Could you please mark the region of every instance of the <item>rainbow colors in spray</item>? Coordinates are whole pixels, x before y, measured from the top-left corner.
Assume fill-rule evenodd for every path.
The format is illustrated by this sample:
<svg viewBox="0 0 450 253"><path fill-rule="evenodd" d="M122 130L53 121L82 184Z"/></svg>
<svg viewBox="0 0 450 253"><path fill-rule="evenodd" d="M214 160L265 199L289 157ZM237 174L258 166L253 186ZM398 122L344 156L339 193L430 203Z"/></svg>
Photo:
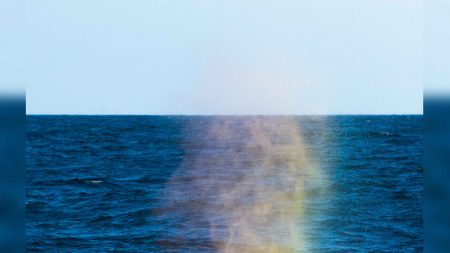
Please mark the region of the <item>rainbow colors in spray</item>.
<svg viewBox="0 0 450 253"><path fill-rule="evenodd" d="M186 215L186 224L190 224L192 233L201 233L200 227L209 226L208 234L215 249L220 252L300 252L309 242L300 221L304 218L305 200L309 197L307 189L319 185L324 188L327 180L319 165L313 162L309 150L305 147L299 124L294 117L275 117L253 116L251 117L217 117L209 122L208 130L186 142L192 152L186 156L183 165L166 186L171 204L191 211L190 215ZM189 126L186 131L193 131Z"/></svg>

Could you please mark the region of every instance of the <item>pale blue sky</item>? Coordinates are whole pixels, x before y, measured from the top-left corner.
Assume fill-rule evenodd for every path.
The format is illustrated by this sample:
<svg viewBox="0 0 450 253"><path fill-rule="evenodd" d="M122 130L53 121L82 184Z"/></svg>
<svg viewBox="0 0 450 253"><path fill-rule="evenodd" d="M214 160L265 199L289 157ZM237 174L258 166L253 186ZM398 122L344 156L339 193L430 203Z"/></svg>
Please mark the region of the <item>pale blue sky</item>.
<svg viewBox="0 0 450 253"><path fill-rule="evenodd" d="M426 92L430 95L444 95L448 97L450 94L450 46L450 0L429 0L424 3L424 69L424 87Z"/></svg>
<svg viewBox="0 0 450 253"><path fill-rule="evenodd" d="M389 114L422 113L423 45L423 6L420 0L362 0L258 1L165 0L155 1L148 0L118 1L42 0L38 1L2 1L0 11L0 68L3 72L0 83L27 86L27 114Z"/></svg>

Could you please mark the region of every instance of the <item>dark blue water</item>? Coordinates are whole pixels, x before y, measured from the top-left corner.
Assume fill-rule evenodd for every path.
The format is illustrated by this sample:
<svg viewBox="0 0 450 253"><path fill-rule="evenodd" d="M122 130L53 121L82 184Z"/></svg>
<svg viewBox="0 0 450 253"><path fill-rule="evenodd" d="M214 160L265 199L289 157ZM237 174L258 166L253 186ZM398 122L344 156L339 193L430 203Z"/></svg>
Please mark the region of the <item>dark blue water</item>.
<svg viewBox="0 0 450 253"><path fill-rule="evenodd" d="M246 214L240 211L251 201L264 201L268 189L283 191L297 181L291 178L298 177L302 187L302 200L296 203L297 197L289 204L300 205L301 215L285 212L286 217L296 219L286 222L301 227L301 243L293 252L422 252L422 214L423 172L421 165L422 155L422 116L360 116L294 117L299 134L283 134L293 128L285 128L286 122L280 117L259 117L257 133L247 123L253 118L243 117L104 116L27 116L26 226L27 252L222 252L231 227L232 214ZM289 174L285 177L278 177L291 165L299 165L299 172L320 171L320 180L306 173ZM225 201L227 193L232 194L233 201ZM304 161L296 159L305 154ZM262 189L267 191L263 194L257 193ZM250 250L236 250L233 252L245 252Z"/></svg>

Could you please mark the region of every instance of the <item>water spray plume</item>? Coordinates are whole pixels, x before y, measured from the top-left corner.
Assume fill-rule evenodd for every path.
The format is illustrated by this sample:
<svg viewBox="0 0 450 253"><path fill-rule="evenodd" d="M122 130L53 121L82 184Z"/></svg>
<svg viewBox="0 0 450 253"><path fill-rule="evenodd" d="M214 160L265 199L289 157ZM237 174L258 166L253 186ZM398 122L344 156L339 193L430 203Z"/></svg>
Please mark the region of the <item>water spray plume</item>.
<svg viewBox="0 0 450 253"><path fill-rule="evenodd" d="M310 155L303 142L298 121L293 117L255 117L217 117L209 123L209 131L188 142L192 151L186 158L179 174L168 185L175 202L187 209L193 209L197 211L192 217L185 217L197 224L209 224L208 232L216 251L227 253L236 252L299 252L307 242L300 222L304 214L304 203L308 196L306 189L313 184L320 184L324 179L319 167L311 161ZM189 187L180 187L179 177L189 177ZM201 205L194 205L193 196L202 199Z"/></svg>

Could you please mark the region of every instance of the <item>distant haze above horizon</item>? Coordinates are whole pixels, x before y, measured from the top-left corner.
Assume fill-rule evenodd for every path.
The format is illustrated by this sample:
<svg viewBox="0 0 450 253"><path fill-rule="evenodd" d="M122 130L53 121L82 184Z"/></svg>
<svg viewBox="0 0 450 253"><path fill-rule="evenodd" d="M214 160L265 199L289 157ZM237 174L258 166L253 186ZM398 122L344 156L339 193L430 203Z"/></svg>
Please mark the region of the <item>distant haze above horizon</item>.
<svg viewBox="0 0 450 253"><path fill-rule="evenodd" d="M27 1L26 8L18 1L7 1L0 4L0 46L2 75L0 83L26 85L27 101L27 114L117 114L176 115L327 114L422 114L423 50L423 6L420 0L336 1L209 1L205 0L149 1L120 1L116 0L80 1L44 1Z"/></svg>

